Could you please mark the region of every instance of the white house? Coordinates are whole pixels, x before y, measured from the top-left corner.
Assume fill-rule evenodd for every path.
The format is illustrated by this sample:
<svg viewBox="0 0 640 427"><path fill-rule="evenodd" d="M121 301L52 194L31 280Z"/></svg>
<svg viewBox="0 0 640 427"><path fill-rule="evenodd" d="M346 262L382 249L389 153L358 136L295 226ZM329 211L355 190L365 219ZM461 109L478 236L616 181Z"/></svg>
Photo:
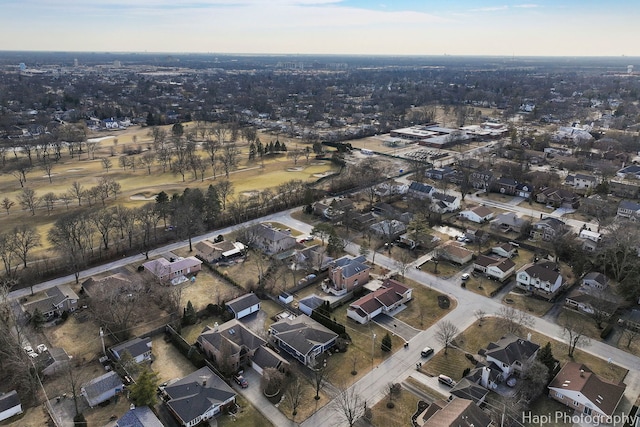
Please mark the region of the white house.
<svg viewBox="0 0 640 427"><path fill-rule="evenodd" d="M203 421L211 419L235 403L236 393L218 376L210 368L206 366L167 386L163 392L165 399L166 405L169 410L183 427L193 427Z"/></svg>
<svg viewBox="0 0 640 427"><path fill-rule="evenodd" d="M588 286L592 288L601 290L607 288L607 280L606 276L601 273L595 272L591 272L586 274L583 278L581 282L583 286Z"/></svg>
<svg viewBox="0 0 640 427"><path fill-rule="evenodd" d="M240 319L251 314L260 311L260 301L255 293L248 293L226 303L227 308L233 313L236 319Z"/></svg>
<svg viewBox="0 0 640 427"><path fill-rule="evenodd" d="M123 390L124 386L120 378L116 372L112 371L93 379L85 384L81 387L81 393L86 399L90 407L94 407L101 403L110 399Z"/></svg>
<svg viewBox="0 0 640 427"><path fill-rule="evenodd" d="M431 195L432 200L432 204L433 208L442 213L457 211L460 207L460 203L461 199L459 197L438 192L436 192Z"/></svg>
<svg viewBox="0 0 640 427"><path fill-rule="evenodd" d="M483 272L486 276L497 280L503 282L514 274L516 265L510 258L495 258L484 255L478 255L474 261L474 270Z"/></svg>
<svg viewBox="0 0 640 427"><path fill-rule="evenodd" d="M491 220L493 217L493 212L488 208L484 206L477 206L473 208L459 212L459 217L466 219L470 221L478 223L482 223Z"/></svg>
<svg viewBox="0 0 640 427"><path fill-rule="evenodd" d="M22 414L23 412L20 400L17 391L13 390L9 392L0 395L0 422L19 414Z"/></svg>
<svg viewBox="0 0 640 427"><path fill-rule="evenodd" d="M595 374L585 365L575 362L567 362L548 386L549 397L576 411L575 413L590 416L594 421L611 416L622 399L626 387L625 383L615 383L602 379Z"/></svg>
<svg viewBox="0 0 640 427"><path fill-rule="evenodd" d="M561 274L555 270L555 264L551 263L546 263L542 264L532 264L526 265L517 273L516 280L518 286L530 291L537 291L549 294L555 293L563 284L563 278Z"/></svg>
<svg viewBox="0 0 640 427"><path fill-rule="evenodd" d="M492 253L496 254L502 257L511 258L515 256L518 253L517 248L509 243L502 243L502 244L495 246L491 248Z"/></svg>
<svg viewBox="0 0 640 427"><path fill-rule="evenodd" d="M391 312L403 304L411 300L412 296L412 289L406 286L402 283L392 279L386 279L379 288L350 304L347 310L347 316L361 324L365 324L379 314Z"/></svg>
<svg viewBox="0 0 640 427"><path fill-rule="evenodd" d="M527 340L520 338L513 334L508 334L496 342L491 342L484 353L488 364L493 363L502 370L505 380L516 371L522 372L523 367L527 365L535 359L540 346Z"/></svg>
<svg viewBox="0 0 640 427"><path fill-rule="evenodd" d="M111 347L109 350L116 360L120 360L125 352L131 356L136 363L141 363L145 361L150 361L152 358L152 341L150 337L144 338L135 338Z"/></svg>

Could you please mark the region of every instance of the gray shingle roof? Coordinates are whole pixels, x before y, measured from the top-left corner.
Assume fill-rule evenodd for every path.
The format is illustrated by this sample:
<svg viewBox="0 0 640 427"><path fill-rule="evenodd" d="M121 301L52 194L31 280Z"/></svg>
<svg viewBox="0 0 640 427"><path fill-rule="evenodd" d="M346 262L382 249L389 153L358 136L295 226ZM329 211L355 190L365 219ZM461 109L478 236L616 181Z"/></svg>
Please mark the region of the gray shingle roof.
<svg viewBox="0 0 640 427"><path fill-rule="evenodd" d="M13 390L0 396L0 412L7 410L21 404L17 391Z"/></svg>
<svg viewBox="0 0 640 427"><path fill-rule="evenodd" d="M107 391L119 388L123 388L123 384L119 376L113 371L107 373L91 380L83 385L84 393L91 406L102 402L100 402L94 400Z"/></svg>
<svg viewBox="0 0 640 427"><path fill-rule="evenodd" d="M306 315L301 315L293 319L288 318L279 321L271 325L271 330L274 331L278 338L286 343L301 354L305 355L318 345L323 345L337 338L338 335Z"/></svg>
<svg viewBox="0 0 640 427"><path fill-rule="evenodd" d="M248 293L226 303L227 307L229 307L234 313L238 313L261 302L255 293Z"/></svg>
<svg viewBox="0 0 640 427"><path fill-rule="evenodd" d="M508 334L495 343L490 343L485 354L508 365L512 365L516 361L524 362L530 358L540 347L540 346L527 340L520 338L513 334Z"/></svg>
<svg viewBox="0 0 640 427"><path fill-rule="evenodd" d="M136 338L119 344L111 347L110 350L115 357L119 359L125 351L127 352L134 358L146 353L151 349L151 338L146 337L144 338Z"/></svg>

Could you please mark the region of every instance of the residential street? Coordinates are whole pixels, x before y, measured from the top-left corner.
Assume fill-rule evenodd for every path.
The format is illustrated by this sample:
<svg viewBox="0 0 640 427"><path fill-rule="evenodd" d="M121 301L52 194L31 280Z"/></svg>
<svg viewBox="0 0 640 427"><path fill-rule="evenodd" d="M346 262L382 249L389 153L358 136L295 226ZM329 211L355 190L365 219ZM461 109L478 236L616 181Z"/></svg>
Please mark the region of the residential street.
<svg viewBox="0 0 640 427"><path fill-rule="evenodd" d="M435 337L436 325L428 330L419 332L409 340L409 347L401 349L353 385L367 403L367 406L372 406L384 397L385 390L390 382L400 382L415 372L416 363L423 360L420 355L420 350L427 345L434 348L437 353L443 348ZM488 313L496 313L502 306L498 300L484 297L460 287L458 281L442 279L417 269L409 268L405 274L409 279L438 290L457 300L457 307L440 321L450 321L462 331L476 321L472 311L481 308ZM632 355L603 343L593 341L590 345L582 350L629 369L629 373L625 379L627 386L625 397L617 411L628 413L632 404L640 393L640 358ZM280 412L271 405L266 403L255 386L260 382L252 376L250 380L253 386L241 393L277 426L288 425ZM250 223L269 221L278 222L307 234L311 234L312 226L292 218L290 214L300 207L254 220ZM340 425L335 422L335 408L328 404L302 423L303 427L318 427ZM129 264L144 262L144 255L136 255L83 271L79 277L83 280L93 275ZM562 330L559 326L544 319L536 318L534 329L554 339L562 340ZM70 275L33 286L34 293L63 283L74 282L74 276ZM248 224L242 224L211 232L193 239L193 243L206 239L215 237L220 234L224 235ZM382 253L375 253L375 263L390 270L397 270L396 262ZM151 257L186 246L184 241L162 247L150 252ZM499 208L521 211L529 215L531 210L499 203L494 204ZM10 298L16 299L29 294L31 289L25 288L11 293ZM344 250L356 256L359 252L359 246L350 242Z"/></svg>

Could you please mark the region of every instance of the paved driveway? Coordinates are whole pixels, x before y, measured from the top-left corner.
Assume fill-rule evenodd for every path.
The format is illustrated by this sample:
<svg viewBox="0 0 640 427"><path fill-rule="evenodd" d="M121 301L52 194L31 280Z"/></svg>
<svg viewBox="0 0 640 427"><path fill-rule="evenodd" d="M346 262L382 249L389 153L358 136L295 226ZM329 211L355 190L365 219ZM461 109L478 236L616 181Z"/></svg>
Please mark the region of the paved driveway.
<svg viewBox="0 0 640 427"><path fill-rule="evenodd" d="M409 325L399 320L385 314L381 313L372 320L377 324L383 327L393 334L397 335L404 339L404 340L408 342L414 337L421 332Z"/></svg>

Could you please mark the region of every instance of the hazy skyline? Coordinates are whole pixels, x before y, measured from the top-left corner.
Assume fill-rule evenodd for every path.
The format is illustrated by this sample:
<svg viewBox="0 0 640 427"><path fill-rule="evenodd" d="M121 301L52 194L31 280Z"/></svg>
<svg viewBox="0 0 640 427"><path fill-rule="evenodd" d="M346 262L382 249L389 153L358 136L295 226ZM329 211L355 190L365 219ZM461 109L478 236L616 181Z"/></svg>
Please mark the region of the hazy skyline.
<svg viewBox="0 0 640 427"><path fill-rule="evenodd" d="M100 2L73 0L2 0L0 21L0 50L15 50L177 52L304 54L457 55L573 56L640 56L640 30L635 21L640 14L640 3L636 0L614 0L607 2L588 0L493 1L489 0L389 0L383 1L351 0L194 0L180 1L158 0L104 0Z"/></svg>

